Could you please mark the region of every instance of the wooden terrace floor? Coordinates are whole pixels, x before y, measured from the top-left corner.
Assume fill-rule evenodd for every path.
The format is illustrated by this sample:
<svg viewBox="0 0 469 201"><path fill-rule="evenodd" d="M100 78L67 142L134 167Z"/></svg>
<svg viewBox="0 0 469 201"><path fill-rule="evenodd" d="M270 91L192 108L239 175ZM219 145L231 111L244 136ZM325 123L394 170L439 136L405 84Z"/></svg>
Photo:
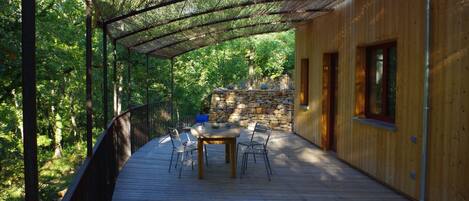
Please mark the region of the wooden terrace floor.
<svg viewBox="0 0 469 201"><path fill-rule="evenodd" d="M230 178L230 166L224 162L224 145L208 145L209 168L205 168L205 180L199 180L197 176L197 163L192 171L189 163L183 170L181 180L177 176L177 172L174 168L169 174L168 170L171 142L159 143L160 139L155 139L143 147L132 156L119 175L112 200L118 201L177 200L260 200L329 200L333 201L342 200L390 201L407 200L401 196L336 159L330 154L322 151L294 134L279 132L273 132L269 149L273 172L272 181L268 182L263 161L259 160L255 163L251 160L248 166L247 174L240 180L238 171L238 179ZM239 140L244 140L248 139L247 135L242 135Z"/></svg>

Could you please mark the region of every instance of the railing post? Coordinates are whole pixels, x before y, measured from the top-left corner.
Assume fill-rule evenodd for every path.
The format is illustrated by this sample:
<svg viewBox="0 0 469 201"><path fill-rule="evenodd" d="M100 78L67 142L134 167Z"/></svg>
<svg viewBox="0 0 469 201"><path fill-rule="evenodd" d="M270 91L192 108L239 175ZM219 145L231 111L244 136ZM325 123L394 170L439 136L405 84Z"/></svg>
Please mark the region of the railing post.
<svg viewBox="0 0 469 201"><path fill-rule="evenodd" d="M25 201L34 201L39 199L38 194L38 178L37 155L37 119L36 96L36 65L35 54L36 46L35 32L36 34L35 25L35 9L36 5L35 0L22 0L22 82L23 91L22 92L23 98L22 102L23 106L23 127L24 167L25 189Z"/></svg>
<svg viewBox="0 0 469 201"><path fill-rule="evenodd" d="M92 129L93 125L92 112L93 112L92 107L92 19L91 0L87 0L86 3L86 55L85 53L86 59L86 105L87 127L87 157L92 157Z"/></svg>
<svg viewBox="0 0 469 201"><path fill-rule="evenodd" d="M103 128L106 129L108 120L108 81L107 76L108 72L107 53L107 33L106 35L107 30L107 26L105 23L103 26L102 38L103 46L102 52L103 60L103 108Z"/></svg>

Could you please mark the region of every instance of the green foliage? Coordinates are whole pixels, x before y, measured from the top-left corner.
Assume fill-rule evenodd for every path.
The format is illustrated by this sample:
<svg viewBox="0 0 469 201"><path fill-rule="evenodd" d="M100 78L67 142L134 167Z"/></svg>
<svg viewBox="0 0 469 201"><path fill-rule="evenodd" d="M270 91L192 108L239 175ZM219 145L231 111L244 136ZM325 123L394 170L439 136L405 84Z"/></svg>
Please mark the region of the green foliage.
<svg viewBox="0 0 469 201"><path fill-rule="evenodd" d="M37 139L37 143L38 147L47 147L51 145L52 141L52 139L45 135L39 135Z"/></svg>
<svg viewBox="0 0 469 201"><path fill-rule="evenodd" d="M84 29L83 2L79 0L56 1L52 0L37 1L37 35L37 63L38 139L38 156L40 171L40 191L42 200L52 200L57 198L57 191L51 191L48 184L64 189L66 185L61 186L53 182L54 178L63 183L69 182L67 171L56 171L57 175L48 173L55 169L68 167L74 170L79 161L72 159L84 155L84 149L76 146L82 146L81 140L84 118L83 114L84 87L83 54L84 40L83 42ZM0 130L0 200L21 200L24 195L23 180L23 162L21 98L21 68L20 49L21 25L20 21L21 13L19 0L0 1L0 31L2 35L0 39L0 113L1 117ZM62 158L53 159L54 151L57 146L65 147L62 151ZM77 125L72 125L71 118L76 118ZM54 161L64 161L61 165Z"/></svg>
<svg viewBox="0 0 469 201"><path fill-rule="evenodd" d="M37 70L38 158L41 200L55 200L59 197L58 192L65 190L85 154L86 149L84 139L86 127L85 96L85 49L84 2L80 0L39 0L37 4ZM285 73L290 73L293 68L294 54L294 35L292 31L239 39L200 49L175 58L174 73L174 98L179 116L194 115L203 111L210 100L210 94L214 89L244 82L249 79L249 67L253 68L257 78L266 77L275 78ZM24 195L23 176L22 114L20 41L21 37L20 0L0 1L0 88L0 200L21 200ZM149 85L149 101L154 102L169 99L171 78L170 61L153 58L149 58L149 68L147 73L145 56L134 52L129 53L123 47L117 46L116 74L112 66L112 51L108 53L109 69L109 118L112 114L113 77L119 79L117 86L123 89L119 94L123 112L129 106L144 104L146 100L146 86ZM94 140L103 131L102 74L102 30L95 29L93 39L93 78ZM127 75L127 70L131 66L131 79ZM112 50L112 45L108 45L108 50ZM131 99L127 96L131 91Z"/></svg>
<svg viewBox="0 0 469 201"><path fill-rule="evenodd" d="M180 116L189 115L193 115L202 111L204 102L213 90L218 87L224 87L246 81L248 79L249 59L254 64L255 78L261 78L265 77L276 78L283 74L290 74L294 66L294 35L292 31L273 34L256 36L248 38L243 38L208 47L188 53L177 58L175 65L175 81L176 85L175 92L175 98L180 112Z"/></svg>

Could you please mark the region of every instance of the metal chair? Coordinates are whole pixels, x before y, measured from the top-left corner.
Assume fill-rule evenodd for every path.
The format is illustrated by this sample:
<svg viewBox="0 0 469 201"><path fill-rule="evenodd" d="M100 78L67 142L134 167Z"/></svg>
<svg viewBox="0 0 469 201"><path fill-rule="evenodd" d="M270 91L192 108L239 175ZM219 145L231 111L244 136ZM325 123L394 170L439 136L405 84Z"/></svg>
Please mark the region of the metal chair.
<svg viewBox="0 0 469 201"><path fill-rule="evenodd" d="M196 117L196 123L201 123L208 122L209 120L209 116L206 114L197 114Z"/></svg>
<svg viewBox="0 0 469 201"><path fill-rule="evenodd" d="M261 133L265 133L265 132L267 129L267 127L263 126L256 122L254 126L254 128L249 141L239 142L237 143L237 147L236 154L238 157L238 153L240 146L243 147L250 148L248 147L260 146L264 144L260 142L254 140L255 134L256 132ZM254 162L256 162L256 158L254 154Z"/></svg>
<svg viewBox="0 0 469 201"><path fill-rule="evenodd" d="M197 147L198 142L197 138L194 137L191 133L190 129L190 125L188 124L183 124L183 125L180 130L182 131L181 133L185 135L187 140L186 141L187 143L192 144ZM207 167L209 166L208 163L208 155L207 146L204 144L203 146L205 159L205 163Z"/></svg>
<svg viewBox="0 0 469 201"><path fill-rule="evenodd" d="M193 170L194 168L194 163L193 152L194 150L198 151L197 145L197 141L192 141L189 136L185 135L187 136L187 140L186 141L182 141L181 137L178 130L174 128L169 128L169 132L168 133L170 137L172 145L172 149L169 167L167 172L171 172L171 169L174 156L175 152L177 157L176 159L175 168L177 168L179 162L180 163L179 176L180 179L182 171L184 160L185 162L185 156L187 159L189 152L191 155L191 165ZM206 151L205 147L203 151L207 152ZM207 155L204 156L207 157ZM178 159L181 158L181 160Z"/></svg>
<svg viewBox="0 0 469 201"><path fill-rule="evenodd" d="M264 143L259 146L256 145L247 147L243 154L241 166L241 170L240 179L246 173L249 156L251 153L255 158L255 155L262 155L263 157L267 175L269 181L271 181L272 170L269 159L267 146L270 139L271 135L272 132L270 128L261 126L259 129L254 129L259 131L257 131L257 133L261 133L264 135L265 139Z"/></svg>

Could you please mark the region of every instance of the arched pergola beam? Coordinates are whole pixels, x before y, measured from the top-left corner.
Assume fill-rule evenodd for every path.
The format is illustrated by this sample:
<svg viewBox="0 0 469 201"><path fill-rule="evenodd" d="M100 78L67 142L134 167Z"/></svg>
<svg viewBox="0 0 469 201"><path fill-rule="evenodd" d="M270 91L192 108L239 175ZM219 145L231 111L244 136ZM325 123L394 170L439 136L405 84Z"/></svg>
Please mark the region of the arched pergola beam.
<svg viewBox="0 0 469 201"><path fill-rule="evenodd" d="M144 44L169 36L182 32L190 30L208 26L213 25L239 20L252 18L262 16L280 15L287 14L305 13L324 12L329 12L332 10L328 9L307 9L309 10L299 11L280 11L270 12L262 14L250 14L239 16L232 18L218 20L202 24L191 26L173 31L168 33L151 38L130 46L131 48L135 48Z"/></svg>
<svg viewBox="0 0 469 201"><path fill-rule="evenodd" d="M285 28L270 30L258 32L253 32L245 34L233 36L225 39L217 40L215 44L218 43L220 43L232 40L245 37L258 35L272 33L281 32L286 31L291 29L290 26L289 28ZM165 57L172 58L173 58L198 49L206 47L212 45L214 45L214 43L208 43L201 46L194 47L186 50L182 52L178 53L174 55L168 55ZM154 55L156 54L151 54Z"/></svg>
<svg viewBox="0 0 469 201"><path fill-rule="evenodd" d="M234 27L225 29L221 29L213 31L207 32L202 32L194 37L188 38L170 43L161 47L153 49L147 52L146 54L151 54L159 50L167 48L171 48L173 46L189 41L197 39L201 39L205 37L206 35L217 34L234 31L242 29L252 28L254 29L258 27L275 24L278 25L290 23L300 22L302 20L281 20L283 21L271 22L267 22L252 24L238 27Z"/></svg>
<svg viewBox="0 0 469 201"><path fill-rule="evenodd" d="M147 12L153 10L163 7L182 2L186 0L174 0L172 1L166 1L162 3L157 4L152 6L146 7L140 10L138 10L132 11L126 14L106 20L102 23L105 25L109 24L134 16Z"/></svg>
<svg viewBox="0 0 469 201"><path fill-rule="evenodd" d="M249 6L253 5L257 5L270 3L286 1L299 1L297 0L252 0L241 3L229 5L221 7L215 8L210 9L196 13L192 13L185 15L179 17L154 24L151 25L122 35L115 38L117 40L119 40L133 35L142 32L164 25L178 21L179 21L199 16L211 13L223 11L231 9L240 8Z"/></svg>

